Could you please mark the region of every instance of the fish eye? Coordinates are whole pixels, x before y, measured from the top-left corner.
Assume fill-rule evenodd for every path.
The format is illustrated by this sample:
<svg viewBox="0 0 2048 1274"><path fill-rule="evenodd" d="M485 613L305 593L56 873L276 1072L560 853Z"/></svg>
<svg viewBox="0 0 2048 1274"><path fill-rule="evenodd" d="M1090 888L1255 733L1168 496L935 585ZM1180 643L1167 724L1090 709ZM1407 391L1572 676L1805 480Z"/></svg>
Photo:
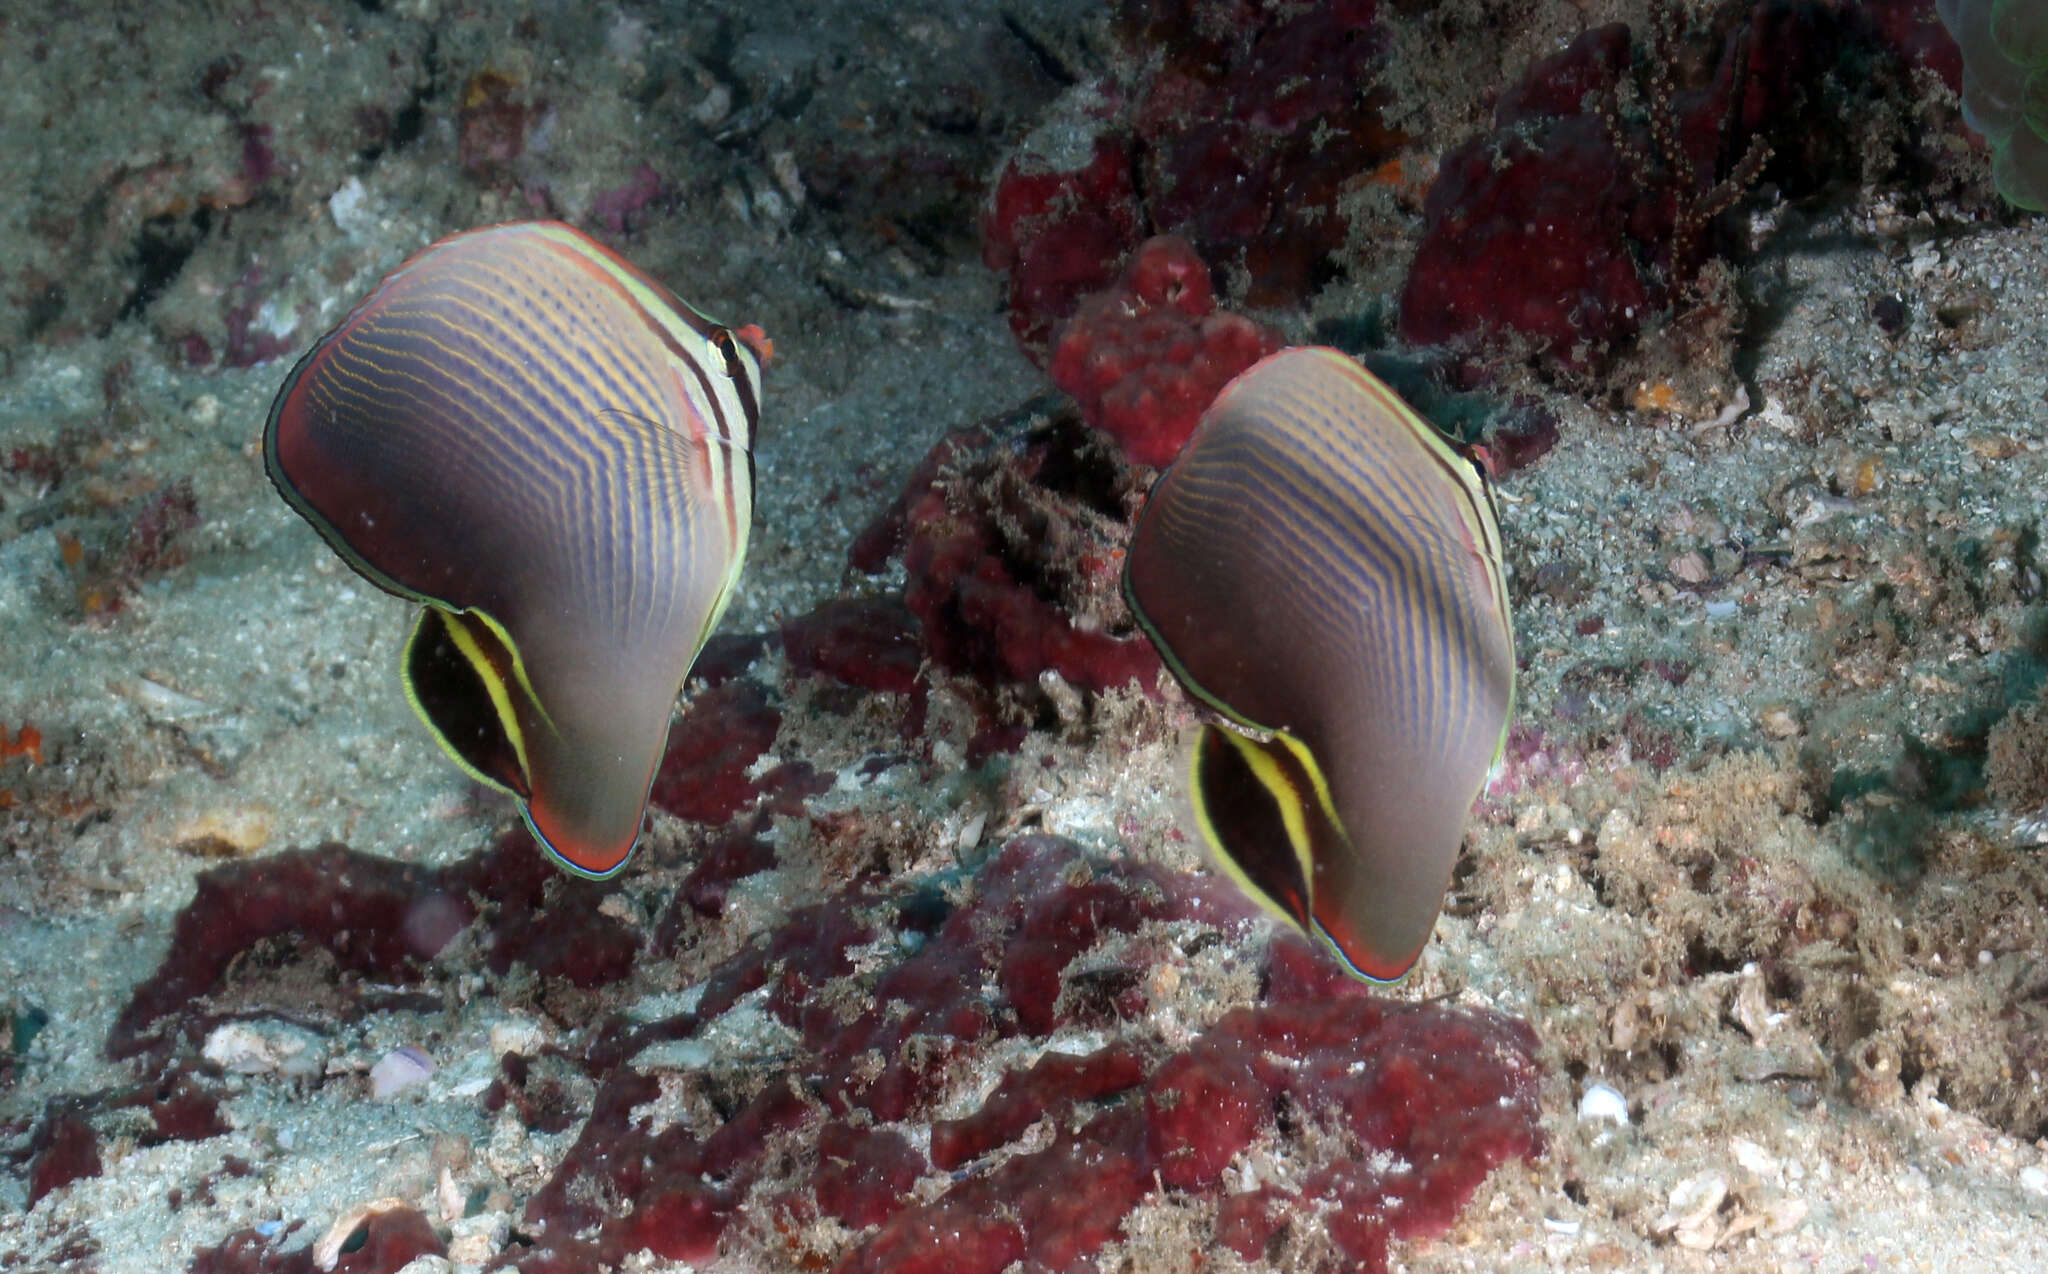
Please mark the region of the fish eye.
<svg viewBox="0 0 2048 1274"><path fill-rule="evenodd" d="M726 374L735 381L742 381L746 378L739 343L731 329L720 326L714 330L711 336L713 342L723 355Z"/></svg>
<svg viewBox="0 0 2048 1274"><path fill-rule="evenodd" d="M1464 444L1457 449L1474 469L1485 486L1490 490L1499 477L1499 463L1491 448L1483 443Z"/></svg>

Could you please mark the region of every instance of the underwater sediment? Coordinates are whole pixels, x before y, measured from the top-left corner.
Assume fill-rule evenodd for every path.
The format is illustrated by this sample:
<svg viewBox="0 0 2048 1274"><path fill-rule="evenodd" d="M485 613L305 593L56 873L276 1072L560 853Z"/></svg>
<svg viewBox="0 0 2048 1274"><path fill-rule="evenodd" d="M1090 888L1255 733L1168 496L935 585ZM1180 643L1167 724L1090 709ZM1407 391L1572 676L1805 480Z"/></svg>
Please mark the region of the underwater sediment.
<svg viewBox="0 0 2048 1274"><path fill-rule="evenodd" d="M2040 1268L2047 1264L2048 620L2038 553L2048 454L2042 222L2006 200L1934 1L1347 0L1343 3L737 6L271 3L190 16L138 4L9 16L0 39L1 118L21 175L0 193L0 1268L4 1270L1156 1270ZM550 218L574 227L694 305L767 333L747 563L678 700L633 859L604 881L561 872L522 828L518 802L448 762L400 685L411 609L351 572L271 489L259 435L293 363L413 251L461 229ZM1189 739L1205 721L1125 604L1125 554L1146 496L1222 386L1275 348L1338 347L1492 470L1516 658L1516 710L1414 973L1371 989L1271 921L1211 866L1187 797Z"/></svg>

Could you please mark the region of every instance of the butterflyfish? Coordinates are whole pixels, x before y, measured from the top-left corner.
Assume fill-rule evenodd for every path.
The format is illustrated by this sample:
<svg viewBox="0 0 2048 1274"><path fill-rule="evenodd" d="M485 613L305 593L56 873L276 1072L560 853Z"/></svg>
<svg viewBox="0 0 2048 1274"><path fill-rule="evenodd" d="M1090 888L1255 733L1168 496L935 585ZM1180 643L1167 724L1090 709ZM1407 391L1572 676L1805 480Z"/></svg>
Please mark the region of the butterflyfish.
<svg viewBox="0 0 2048 1274"><path fill-rule="evenodd" d="M401 661L407 698L449 756L475 779L514 795L537 840L571 872L599 879L617 872L635 846L677 693L738 580L749 536L754 486L753 443L768 343L757 327L729 328L707 317L595 240L559 222L522 222L485 227L441 239L408 258L300 359L280 388L263 431L266 471L281 495L351 567L380 588L423 605Z"/></svg>
<svg viewBox="0 0 2048 1274"><path fill-rule="evenodd" d="M1185 689L1225 719L1203 724L1194 744L1189 783L1196 820L1220 867L1263 906L1334 953L1355 976L1393 981L1412 968L1436 923L1473 803L1503 749L1514 691L1514 649L1497 520L1482 473L1386 386L1346 354L1327 348L1292 348L1262 359L1224 388L1146 501L1127 553L1123 588L1134 615Z"/></svg>

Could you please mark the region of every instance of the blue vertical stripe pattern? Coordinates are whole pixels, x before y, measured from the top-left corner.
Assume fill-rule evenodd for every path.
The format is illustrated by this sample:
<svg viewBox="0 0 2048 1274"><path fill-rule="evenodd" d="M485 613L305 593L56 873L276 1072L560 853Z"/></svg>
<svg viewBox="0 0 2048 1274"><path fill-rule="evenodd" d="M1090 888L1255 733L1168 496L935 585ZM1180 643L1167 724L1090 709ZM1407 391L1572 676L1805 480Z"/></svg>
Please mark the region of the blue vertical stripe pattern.
<svg viewBox="0 0 2048 1274"><path fill-rule="evenodd" d="M519 795L536 834L572 870L599 877L618 870L635 842L676 692L730 597L744 558L754 498L752 453L766 343L756 329L722 327L584 234L560 223L527 221L463 232L426 247L395 270L291 371L265 425L266 467L279 491L355 569L383 588L426 605L406 658L408 695L450 755L478 778Z"/></svg>
<svg viewBox="0 0 2048 1274"><path fill-rule="evenodd" d="M1148 500L1127 555L1125 587L1134 612L1182 684L1232 724L1208 726L1192 770L1198 816L1222 866L1267 906L1326 944L1360 975L1387 981L1411 968L1435 922L1472 803L1501 750L1513 699L1514 657L1498 526L1479 472L1396 395L1351 358L1330 348L1295 348L1264 359L1226 387Z"/></svg>

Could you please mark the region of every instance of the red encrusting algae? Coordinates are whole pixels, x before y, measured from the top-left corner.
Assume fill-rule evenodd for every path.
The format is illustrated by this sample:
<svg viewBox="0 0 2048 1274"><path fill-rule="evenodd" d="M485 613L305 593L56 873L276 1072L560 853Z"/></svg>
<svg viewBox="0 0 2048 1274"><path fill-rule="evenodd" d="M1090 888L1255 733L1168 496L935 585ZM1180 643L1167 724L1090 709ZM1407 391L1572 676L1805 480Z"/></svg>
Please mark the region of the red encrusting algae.
<svg viewBox="0 0 2048 1274"><path fill-rule="evenodd" d="M483 1103L542 1133L582 1128L550 1179L529 1197L503 1266L543 1274L615 1266L642 1249L669 1259L708 1261L735 1244L742 1216L752 1241L789 1242L803 1263L836 1271L1076 1269L1121 1237L1133 1210L1153 1202L1214 1207L1218 1242L1256 1254L1297 1230L1361 1270L1383 1270L1390 1239L1441 1232L1490 1170L1538 1150L1535 1042L1525 1025L1501 1015L1380 999L1291 938L1265 951L1261 995L1173 1044L1158 1029L1194 953L1245 923L1247 907L1217 882L1089 853L1055 835L1013 839L970 874L913 884L859 878L709 970L694 1010L650 1023L617 1016L532 1056L507 1054ZM437 872L328 846L214 868L175 925L170 957L123 1011L107 1048L116 1057L190 1049L218 1019L206 1011L247 950L276 941L323 952L359 1011L371 1007L367 984L422 982L457 931L475 925L474 958L496 974L525 963L543 981L591 989L626 976L645 946L640 930L598 904L622 885L561 878L520 830L485 852ZM225 1131L205 1076L175 1062L139 1094L164 1137L208 1137ZM43 1193L90 1172L97 1148L88 1108L54 1110L38 1137L36 1175ZM784 1033L772 1052L711 1063L664 1058L742 1004ZM289 1269L300 1256L233 1237L196 1269ZM1298 1166L1289 1181L1235 1194L1230 1168L1260 1145ZM379 992L381 1006L436 1012L437 994ZM1050 1138L1024 1149L1017 1141L1042 1124ZM766 831L762 814L734 834ZM577 1071L596 1087L586 1106Z"/></svg>
<svg viewBox="0 0 2048 1274"><path fill-rule="evenodd" d="M1160 236L1141 246L1116 286L1088 298L1059 332L1049 370L1053 381L1075 398L1087 423L1113 437L1131 462L1158 467L1172 463L1222 386L1258 360L1284 347L1280 333L1217 307L1208 269L1185 240Z"/></svg>
<svg viewBox="0 0 2048 1274"><path fill-rule="evenodd" d="M1214 1201L1235 1247L1260 1250L1287 1226L1320 1225L1353 1269L1383 1270L1389 1238L1439 1233L1494 1166L1538 1151L1536 1042L1524 1024L1498 1015L1386 1000L1369 993L1291 939L1271 948L1263 1002L1232 1010L1181 1050L1161 1045L1151 1022L1158 1006L1138 967L1105 1016L1090 984L1120 961L1182 958L1172 934L1238 923L1239 911L1152 868L1093 858L1059 837L1023 836L990 858L950 914L929 891L854 889L808 909L713 972L695 1011L644 1026L613 1025L579 1063L600 1084L591 1117L552 1180L529 1202L522 1225L534 1246L511 1264L529 1274L557 1274L620 1261L642 1248L672 1259L711 1260L750 1200L771 1208L784 1241L800 1244L804 1218L828 1214L856 1233L852 1247L801 1252L841 1273L1075 1268L1119 1236L1133 1208L1167 1196ZM664 1070L653 1047L690 1038L745 998L791 1031L794 1053L744 1075ZM1223 1170L1253 1144L1275 1139L1303 1166L1294 1188L1226 1197ZM906 1132L965 1089L996 1046L1006 1055L1038 1053L964 1116L932 1121L930 1169ZM736 1081L747 1095L723 1117L683 1114L660 1126L636 1114L677 1082L714 1099ZM1063 1053L1059 1031L1081 1023L1116 1040L1081 1057ZM1054 1139L1040 1150L1002 1154L1027 1127L1051 1119ZM912 1189L935 1169L951 1180L920 1204Z"/></svg>

